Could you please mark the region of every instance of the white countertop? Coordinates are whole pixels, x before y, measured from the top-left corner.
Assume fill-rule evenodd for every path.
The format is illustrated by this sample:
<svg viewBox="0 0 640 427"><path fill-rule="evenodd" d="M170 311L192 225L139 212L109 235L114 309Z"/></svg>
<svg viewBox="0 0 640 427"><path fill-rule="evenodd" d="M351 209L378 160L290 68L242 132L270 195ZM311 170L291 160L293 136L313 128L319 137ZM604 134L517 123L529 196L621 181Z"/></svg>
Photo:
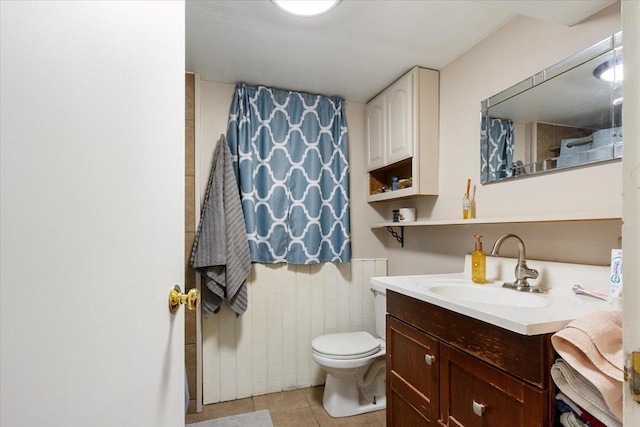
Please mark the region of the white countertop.
<svg viewBox="0 0 640 427"><path fill-rule="evenodd" d="M545 293L533 294L502 288L503 281L514 281L511 277L500 280L489 280L485 285L477 285L470 281L468 272L455 274L420 275L377 277L370 278L372 283L405 295L488 323L524 335L535 335L557 332L573 320L595 311L612 310L617 307L606 301L583 295L574 295L569 286L575 283L581 284L588 289L592 288L580 280L576 281L570 279L582 277L578 272L575 276L565 274L555 275L555 280L561 283L551 283L548 279L544 286ZM494 303L476 302L442 295L432 291L435 286L470 286L469 294L479 293L482 288L498 296L503 295L508 298L512 295L502 292L518 292L517 297L527 303L526 298L532 297L536 307L527 307L511 305L504 305L505 299ZM533 261L528 261L529 267L540 268L553 278L551 270L555 266L560 266L559 271L568 266L584 267L578 265ZM590 277L601 276L600 271L605 274L607 267L584 266ZM494 263L502 260L515 261L503 258L490 261ZM488 265L488 271L494 269ZM575 271L571 267L566 271Z"/></svg>

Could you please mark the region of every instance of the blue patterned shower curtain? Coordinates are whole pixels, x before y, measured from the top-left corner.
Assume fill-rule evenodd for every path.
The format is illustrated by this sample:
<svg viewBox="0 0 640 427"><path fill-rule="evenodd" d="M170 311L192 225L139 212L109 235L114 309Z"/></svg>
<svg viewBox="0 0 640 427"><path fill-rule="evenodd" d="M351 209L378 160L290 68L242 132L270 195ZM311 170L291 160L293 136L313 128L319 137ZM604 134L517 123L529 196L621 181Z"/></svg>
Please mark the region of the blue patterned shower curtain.
<svg viewBox="0 0 640 427"><path fill-rule="evenodd" d="M497 118L488 118L489 124L489 129L486 125L487 119L483 117L482 122L481 173L481 181L485 183L513 176L514 130L513 122L510 120L505 120Z"/></svg>
<svg viewBox="0 0 640 427"><path fill-rule="evenodd" d="M323 262L349 262L351 256L350 233L348 143L344 101L337 97L327 97L262 87L252 87L239 83L235 89L228 126L227 140L234 159L234 166L240 190L252 261L262 263L313 264Z"/></svg>

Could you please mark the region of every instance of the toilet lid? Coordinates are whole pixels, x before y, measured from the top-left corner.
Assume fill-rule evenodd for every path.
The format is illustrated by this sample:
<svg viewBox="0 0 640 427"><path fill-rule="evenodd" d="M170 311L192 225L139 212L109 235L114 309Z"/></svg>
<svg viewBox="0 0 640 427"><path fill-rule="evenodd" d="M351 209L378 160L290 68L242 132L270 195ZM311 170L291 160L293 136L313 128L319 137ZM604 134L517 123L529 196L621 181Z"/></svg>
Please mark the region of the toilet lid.
<svg viewBox="0 0 640 427"><path fill-rule="evenodd" d="M325 335L315 338L312 342L312 348L316 353L330 358L343 360L348 359L354 359L368 356L374 354L380 350L380 341L375 338L367 332L351 332L349 333L342 333Z"/></svg>

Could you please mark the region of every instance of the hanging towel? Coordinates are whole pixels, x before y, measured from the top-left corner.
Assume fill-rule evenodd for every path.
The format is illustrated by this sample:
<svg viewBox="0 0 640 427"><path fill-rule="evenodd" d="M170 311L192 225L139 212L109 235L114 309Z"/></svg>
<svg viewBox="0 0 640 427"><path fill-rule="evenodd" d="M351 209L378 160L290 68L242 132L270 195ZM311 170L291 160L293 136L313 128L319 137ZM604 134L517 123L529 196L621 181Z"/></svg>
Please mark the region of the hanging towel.
<svg viewBox="0 0 640 427"><path fill-rule="evenodd" d="M563 329L554 334L551 339L554 348L566 362L594 385L601 393L609 409L618 419L622 419L623 381L622 330L622 311L617 309L612 311L600 311L589 314L571 322Z"/></svg>
<svg viewBox="0 0 640 427"><path fill-rule="evenodd" d="M554 382L559 389L574 402L581 407L587 412L600 421L607 427L622 427L622 423L617 418L609 409L602 395L596 387L562 359L557 359L551 368L551 375Z"/></svg>
<svg viewBox="0 0 640 427"><path fill-rule="evenodd" d="M226 298L230 306L240 316L247 310L247 291L245 281L251 270L251 263L245 225L236 177L232 167L232 160L225 136L221 135L215 151L212 167L203 205L201 218L191 256L191 264L204 278L203 296L202 300L205 317L213 313L217 313L222 302Z"/></svg>

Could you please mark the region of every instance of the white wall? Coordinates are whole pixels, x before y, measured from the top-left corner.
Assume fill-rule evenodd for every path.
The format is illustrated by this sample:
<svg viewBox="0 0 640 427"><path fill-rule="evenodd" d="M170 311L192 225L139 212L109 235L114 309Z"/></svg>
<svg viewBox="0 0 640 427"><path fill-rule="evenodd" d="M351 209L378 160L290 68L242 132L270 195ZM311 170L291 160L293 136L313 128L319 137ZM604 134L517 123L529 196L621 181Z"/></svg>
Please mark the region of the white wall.
<svg viewBox="0 0 640 427"><path fill-rule="evenodd" d="M480 102L519 81L621 30L620 4L616 3L572 28L524 17L517 17L443 69L440 75L440 196L386 203L376 210L390 219L391 210L400 207L416 207L419 220L461 218L461 200L468 177L477 185L477 218L520 216L556 213L622 211L622 170L620 161L483 186L479 185L480 166L479 157ZM473 234L485 234L485 250L489 250L496 238L507 232L515 232L524 238L528 258L604 265L609 261L610 248L617 247L621 221L596 221L547 224L511 224L484 226L465 226L405 228L411 232L404 249L400 249L392 238L387 237L387 254L390 274L460 271L460 263L463 255L473 250Z"/></svg>

